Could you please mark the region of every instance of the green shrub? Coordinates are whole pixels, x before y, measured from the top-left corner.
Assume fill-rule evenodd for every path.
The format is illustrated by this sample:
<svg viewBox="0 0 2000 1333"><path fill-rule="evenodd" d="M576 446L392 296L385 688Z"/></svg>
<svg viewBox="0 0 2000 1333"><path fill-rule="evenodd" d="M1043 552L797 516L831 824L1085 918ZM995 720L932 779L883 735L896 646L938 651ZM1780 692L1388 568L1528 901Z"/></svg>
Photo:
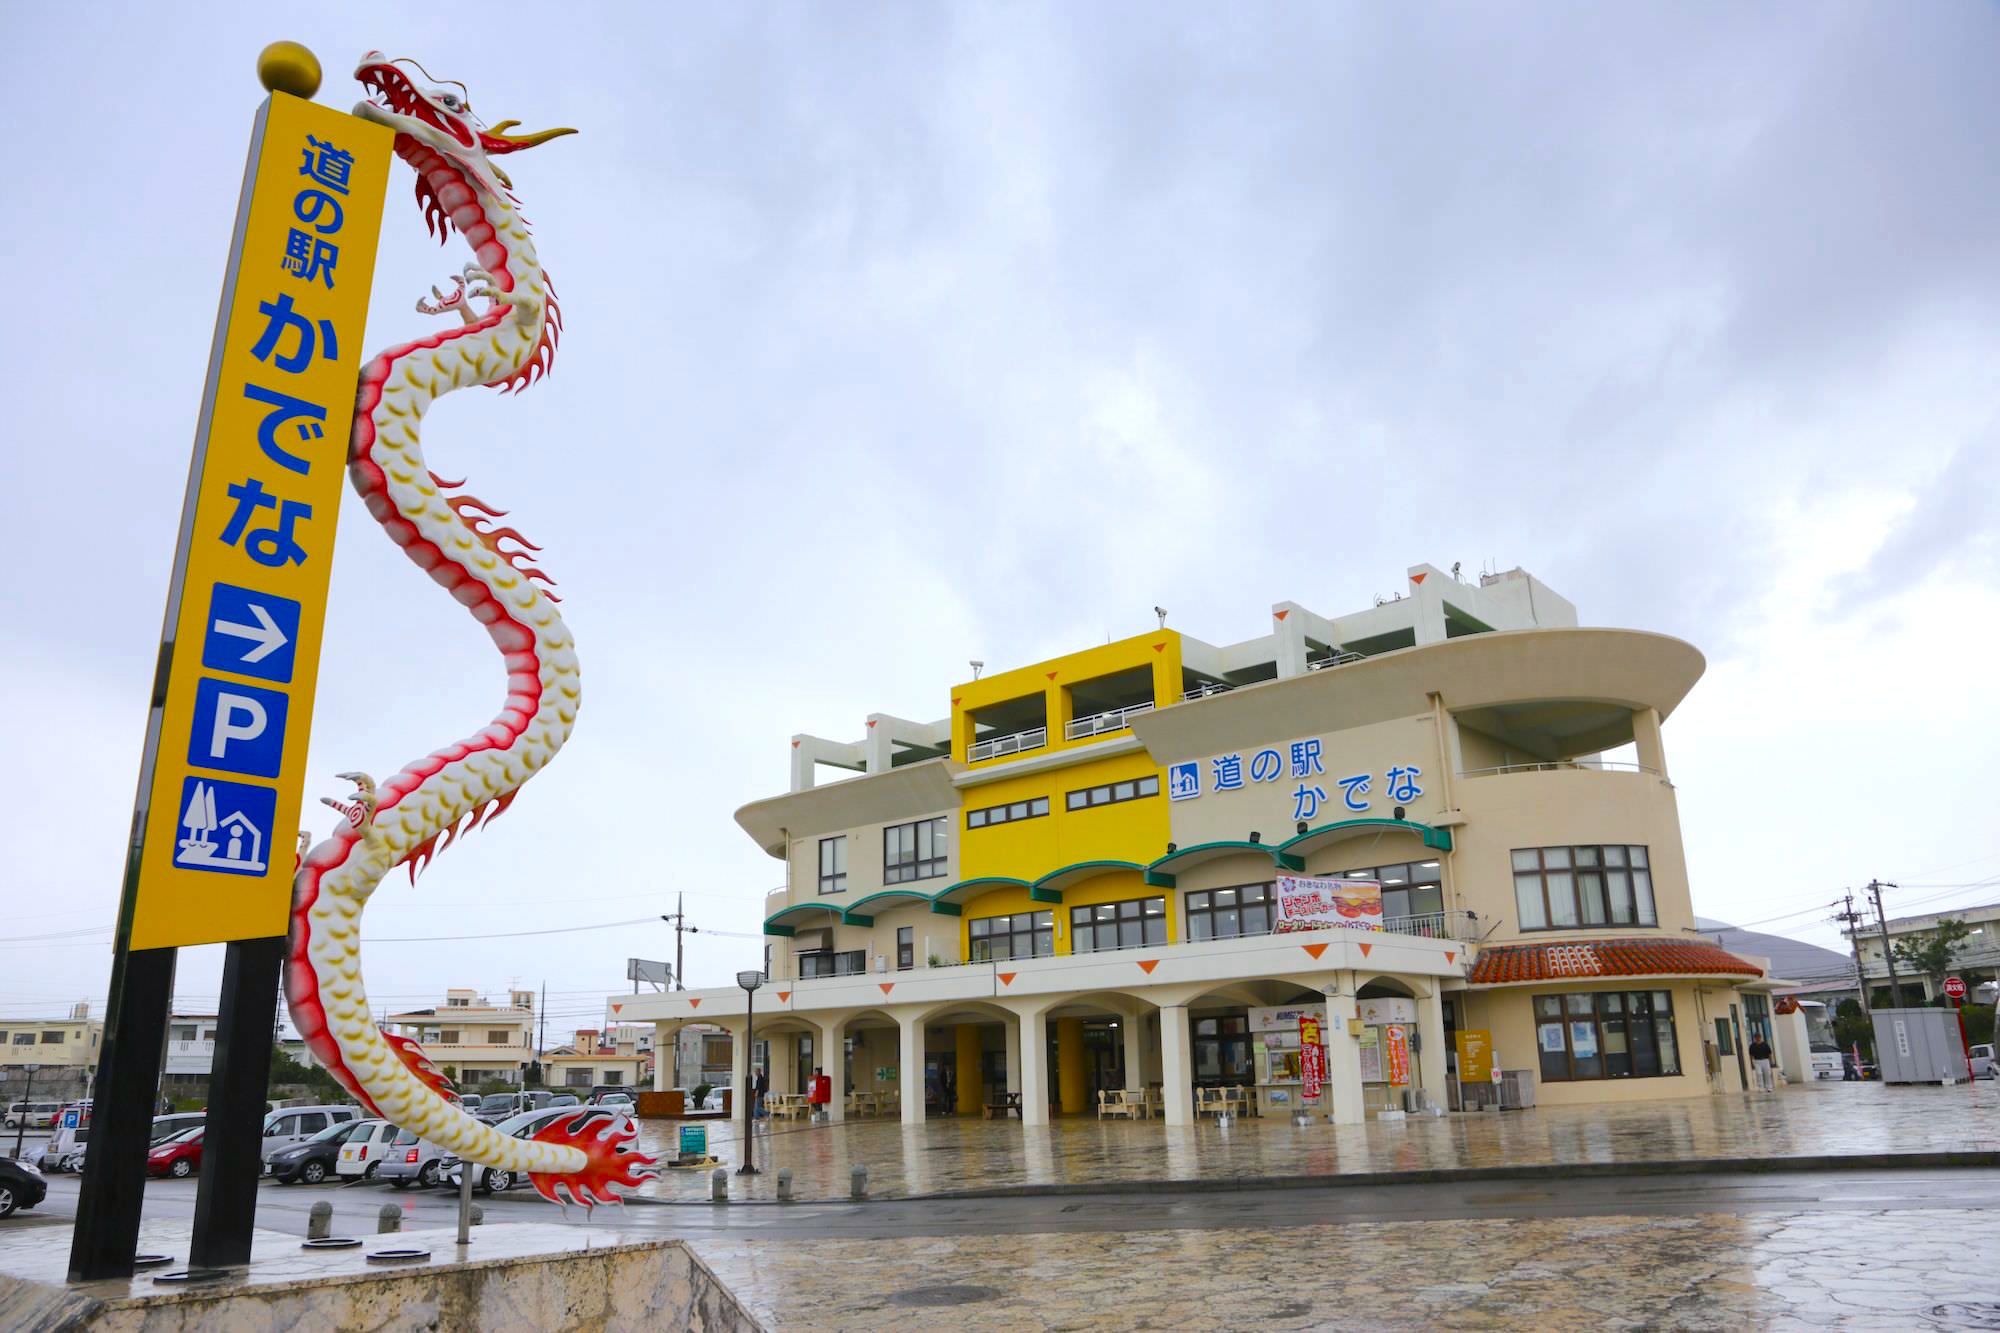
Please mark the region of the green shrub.
<svg viewBox="0 0 2000 1333"><path fill-rule="evenodd" d="M709 1094L712 1090L713 1085L705 1082L696 1085L692 1094L692 1105L688 1106L686 1110L698 1110L704 1105Z"/></svg>

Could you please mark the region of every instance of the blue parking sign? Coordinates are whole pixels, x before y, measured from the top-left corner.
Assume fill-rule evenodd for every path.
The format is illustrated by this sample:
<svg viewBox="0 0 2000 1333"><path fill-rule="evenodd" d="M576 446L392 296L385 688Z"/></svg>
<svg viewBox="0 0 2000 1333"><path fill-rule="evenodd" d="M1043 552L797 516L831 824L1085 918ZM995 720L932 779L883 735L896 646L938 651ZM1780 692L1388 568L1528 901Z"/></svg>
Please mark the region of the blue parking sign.
<svg viewBox="0 0 2000 1333"><path fill-rule="evenodd" d="M246 675L278 683L288 683L292 678L300 615L299 601L220 582L213 584L210 605L205 624L202 663L206 668Z"/></svg>
<svg viewBox="0 0 2000 1333"><path fill-rule="evenodd" d="M214 873L262 876L268 868L276 808L276 789L189 775L184 784L178 814L181 832L173 859L175 867Z"/></svg>
<svg viewBox="0 0 2000 1333"><path fill-rule="evenodd" d="M282 692L203 677L198 681L187 759L191 766L269 778L277 777L281 767L288 699Z"/></svg>
<svg viewBox="0 0 2000 1333"><path fill-rule="evenodd" d="M1198 761L1173 764L1168 769L1168 792L1170 800L1179 800L1197 797L1201 794L1200 768Z"/></svg>

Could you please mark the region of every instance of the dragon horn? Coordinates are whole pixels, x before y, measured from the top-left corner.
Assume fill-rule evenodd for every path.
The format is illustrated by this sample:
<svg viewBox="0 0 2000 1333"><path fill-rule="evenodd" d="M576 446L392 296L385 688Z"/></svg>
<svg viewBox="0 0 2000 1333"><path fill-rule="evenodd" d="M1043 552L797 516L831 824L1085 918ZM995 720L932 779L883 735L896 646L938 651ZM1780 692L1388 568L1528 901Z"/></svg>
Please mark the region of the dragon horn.
<svg viewBox="0 0 2000 1333"><path fill-rule="evenodd" d="M554 138L577 133L574 128L554 128L524 135L511 135L505 131L521 123L517 120L510 119L502 121L483 131L481 137L486 141L484 147L489 154L514 152L540 145Z"/></svg>

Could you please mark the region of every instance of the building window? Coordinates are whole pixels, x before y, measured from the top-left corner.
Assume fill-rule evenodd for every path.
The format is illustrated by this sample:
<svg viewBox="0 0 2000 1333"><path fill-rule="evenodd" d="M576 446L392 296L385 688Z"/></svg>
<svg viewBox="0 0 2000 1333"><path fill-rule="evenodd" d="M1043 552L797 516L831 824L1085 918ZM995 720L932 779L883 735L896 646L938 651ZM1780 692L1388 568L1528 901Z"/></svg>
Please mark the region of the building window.
<svg viewBox="0 0 2000 1333"><path fill-rule="evenodd" d="M796 955L799 966L798 976L802 979L861 974L866 971L864 949L836 953L832 951L807 951Z"/></svg>
<svg viewBox="0 0 2000 1333"><path fill-rule="evenodd" d="M1645 846L1593 845L1587 846L1516 849L1511 853L1520 928L1525 931L1590 928L1608 925L1655 925L1657 921L1647 851Z"/></svg>
<svg viewBox="0 0 2000 1333"><path fill-rule="evenodd" d="M819 860L818 891L821 895L844 892L847 886L847 855L845 834L819 839L818 848Z"/></svg>
<svg viewBox="0 0 2000 1333"><path fill-rule="evenodd" d="M1246 1015L1196 1018L1192 1023L1191 1042L1195 1082L1203 1084L1234 1084L1252 1082L1253 1073Z"/></svg>
<svg viewBox="0 0 2000 1333"><path fill-rule="evenodd" d="M40 1034L40 1044L62 1044L64 1040L64 1032L58 1031L45 1031Z"/></svg>
<svg viewBox="0 0 2000 1333"><path fill-rule="evenodd" d="M501 1045L513 1044L513 1033L509 1030L489 1030L486 1034L486 1040L488 1044Z"/></svg>
<svg viewBox="0 0 2000 1333"><path fill-rule="evenodd" d="M1769 1000L1765 995L1747 992L1744 996L1744 1022L1752 1040L1760 1037L1768 1043L1772 1042Z"/></svg>
<svg viewBox="0 0 2000 1333"><path fill-rule="evenodd" d="M616 1070L605 1070L602 1077L602 1081L605 1086L620 1086L622 1082L622 1071Z"/></svg>
<svg viewBox="0 0 2000 1333"><path fill-rule="evenodd" d="M1071 910L1072 953L1079 953L1166 944L1167 940L1165 897L1152 897L1143 899L1076 907Z"/></svg>
<svg viewBox="0 0 2000 1333"><path fill-rule="evenodd" d="M884 860L883 878L886 885L947 875L947 819L940 817L884 828Z"/></svg>
<svg viewBox="0 0 2000 1333"><path fill-rule="evenodd" d="M31 1046L35 1044L35 1034L31 1032L18 1032L12 1038L13 1044L17 1046Z"/></svg>
<svg viewBox="0 0 2000 1333"><path fill-rule="evenodd" d="M966 811L966 827L970 829L1046 816L1050 811L1050 802L1048 797L1036 797L1031 799Z"/></svg>
<svg viewBox="0 0 2000 1333"><path fill-rule="evenodd" d="M1345 872L1346 878L1376 880L1382 884L1383 914L1386 920L1442 913L1441 862L1433 861L1382 866Z"/></svg>
<svg viewBox="0 0 2000 1333"><path fill-rule="evenodd" d="M460 1034L458 1030L441 1030L439 1037L440 1044L458 1044L460 1040Z"/></svg>
<svg viewBox="0 0 2000 1333"><path fill-rule="evenodd" d="M1071 811L1155 796L1159 794L1159 780L1156 774L1072 791L1066 795L1066 809Z"/></svg>
<svg viewBox="0 0 2000 1333"><path fill-rule="evenodd" d="M898 970L908 970L914 967L914 957L913 926L898 927L896 935L897 963Z"/></svg>
<svg viewBox="0 0 2000 1333"><path fill-rule="evenodd" d="M462 997L448 997L447 1002L447 1007L469 1007L469 999Z"/></svg>
<svg viewBox="0 0 2000 1333"><path fill-rule="evenodd" d="M1545 1081L1575 1081L1611 1078L1673 1076L1681 1073L1670 993L1661 991L1575 993L1534 997L1541 1078Z"/></svg>
<svg viewBox="0 0 2000 1333"><path fill-rule="evenodd" d="M968 927L971 949L971 962L1053 956L1053 912L1045 910L971 920Z"/></svg>
<svg viewBox="0 0 2000 1333"><path fill-rule="evenodd" d="M592 1071L588 1069L571 1068L565 1071L565 1086L572 1088L587 1088L592 1086Z"/></svg>
<svg viewBox="0 0 2000 1333"><path fill-rule="evenodd" d="M1186 899L1187 938L1191 941L1233 938L1271 933L1274 902L1271 882L1188 893Z"/></svg>

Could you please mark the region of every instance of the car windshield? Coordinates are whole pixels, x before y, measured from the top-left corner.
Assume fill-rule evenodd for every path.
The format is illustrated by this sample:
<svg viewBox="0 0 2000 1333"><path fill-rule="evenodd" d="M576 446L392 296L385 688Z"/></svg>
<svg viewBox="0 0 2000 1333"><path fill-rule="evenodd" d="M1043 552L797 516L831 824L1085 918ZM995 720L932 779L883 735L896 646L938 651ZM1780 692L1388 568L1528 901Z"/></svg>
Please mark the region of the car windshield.
<svg viewBox="0 0 2000 1333"><path fill-rule="evenodd" d="M195 1126L176 1133L163 1140L160 1146L172 1144L192 1142L199 1139L203 1132L204 1126Z"/></svg>
<svg viewBox="0 0 2000 1333"><path fill-rule="evenodd" d="M406 1129L399 1129L393 1141L395 1146L409 1146L418 1143L418 1137L413 1131Z"/></svg>
<svg viewBox="0 0 2000 1333"><path fill-rule="evenodd" d="M493 1127L500 1132L524 1138L550 1122L562 1118L565 1113L574 1114L574 1108L548 1108L526 1112L507 1118Z"/></svg>
<svg viewBox="0 0 2000 1333"><path fill-rule="evenodd" d="M515 1102L515 1094L489 1094L482 1098L480 1104L482 1109L495 1110L507 1108Z"/></svg>
<svg viewBox="0 0 2000 1333"><path fill-rule="evenodd" d="M313 1143L343 1140L356 1126L356 1122L343 1122L333 1124L313 1135L307 1142Z"/></svg>

